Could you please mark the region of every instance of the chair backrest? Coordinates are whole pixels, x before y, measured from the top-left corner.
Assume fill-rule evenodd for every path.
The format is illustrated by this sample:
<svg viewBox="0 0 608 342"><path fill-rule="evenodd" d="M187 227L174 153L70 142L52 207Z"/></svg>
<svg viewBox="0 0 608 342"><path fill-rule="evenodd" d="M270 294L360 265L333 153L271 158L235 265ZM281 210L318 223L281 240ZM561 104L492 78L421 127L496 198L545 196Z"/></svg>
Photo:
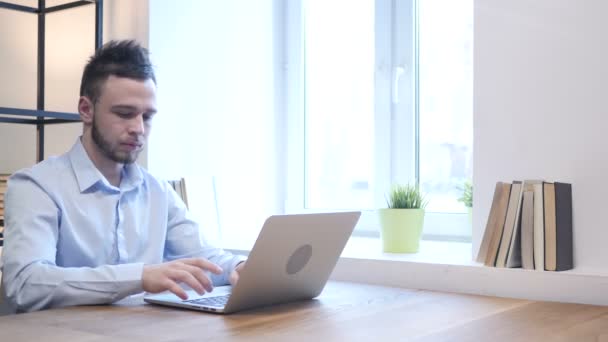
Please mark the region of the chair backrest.
<svg viewBox="0 0 608 342"><path fill-rule="evenodd" d="M4 222L4 195L7 189L7 184L10 174L0 174L0 258L2 253ZM5 295L2 283L2 273L0 270L0 316L12 313L8 304L5 299Z"/></svg>
<svg viewBox="0 0 608 342"><path fill-rule="evenodd" d="M5 295L2 283L2 273L0 270L0 316L2 316L14 313L12 309L9 306L5 299ZM0 256L2 252L2 248L0 248ZM1 336L1 331L0 334Z"/></svg>
<svg viewBox="0 0 608 342"><path fill-rule="evenodd" d="M8 179L10 176L10 174L0 174L0 247L2 246L3 242L3 238L4 216L4 199L5 195L8 185Z"/></svg>
<svg viewBox="0 0 608 342"><path fill-rule="evenodd" d="M217 244L221 241L221 225L219 212L217 183L215 176L205 175L199 176L188 176L188 191L186 191L186 182L184 177L176 180L168 180L169 183L181 197L189 210L199 224L203 232L204 236L208 243Z"/></svg>
<svg viewBox="0 0 608 342"><path fill-rule="evenodd" d="M168 181L169 183L181 198L187 207L189 208L188 203L187 193L186 189L185 178L181 177L183 178L181 178L177 180L170 180Z"/></svg>

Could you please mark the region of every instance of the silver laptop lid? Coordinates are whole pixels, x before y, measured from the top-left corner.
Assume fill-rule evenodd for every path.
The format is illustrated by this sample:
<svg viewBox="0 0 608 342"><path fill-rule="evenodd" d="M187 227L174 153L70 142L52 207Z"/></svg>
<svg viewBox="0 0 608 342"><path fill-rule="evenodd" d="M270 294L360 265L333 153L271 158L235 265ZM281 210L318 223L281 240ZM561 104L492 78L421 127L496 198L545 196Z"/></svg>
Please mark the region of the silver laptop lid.
<svg viewBox="0 0 608 342"><path fill-rule="evenodd" d="M225 313L261 306L313 298L320 294L336 264L360 216L360 212L281 215L272 216L267 219L249 256L246 267L241 272L238 283L232 290L232 295L224 310Z"/></svg>

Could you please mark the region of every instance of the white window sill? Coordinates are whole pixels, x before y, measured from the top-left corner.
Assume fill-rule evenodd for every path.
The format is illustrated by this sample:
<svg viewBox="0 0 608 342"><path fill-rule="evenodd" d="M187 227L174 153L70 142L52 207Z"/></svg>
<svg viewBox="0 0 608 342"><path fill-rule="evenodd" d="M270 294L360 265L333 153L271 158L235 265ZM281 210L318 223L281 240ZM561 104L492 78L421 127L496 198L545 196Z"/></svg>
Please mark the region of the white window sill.
<svg viewBox="0 0 608 342"><path fill-rule="evenodd" d="M472 243L462 242L436 241L424 240L420 242L419 252L399 254L393 253L383 253L381 241L379 238L367 237L351 237L348 242L341 256L343 258L398 261L424 263L460 265L472 265L477 264L472 261Z"/></svg>
<svg viewBox="0 0 608 342"><path fill-rule="evenodd" d="M351 237L332 274L331 279L341 281L347 281L417 289L528 299L603 305L608 305L608 274L579 268L570 271L554 272L488 267L473 260L471 243L422 240L419 253L403 254L382 253L380 239L371 237ZM224 248L233 252L247 255L254 241L224 241Z"/></svg>

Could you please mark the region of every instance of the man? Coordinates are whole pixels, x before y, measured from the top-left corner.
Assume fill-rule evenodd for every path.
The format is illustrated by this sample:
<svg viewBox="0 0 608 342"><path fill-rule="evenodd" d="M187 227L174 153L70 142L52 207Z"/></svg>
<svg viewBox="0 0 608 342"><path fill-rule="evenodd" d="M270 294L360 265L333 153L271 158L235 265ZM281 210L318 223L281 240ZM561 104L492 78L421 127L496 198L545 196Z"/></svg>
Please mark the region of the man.
<svg viewBox="0 0 608 342"><path fill-rule="evenodd" d="M13 312L24 312L63 306L110 303L143 291L154 293L169 290L185 300L187 296L180 283L186 284L200 293L211 291L214 285L236 282L244 259L205 244L197 224L193 222L183 202L167 183L158 180L134 163L145 144L156 112L156 82L153 69L146 50L133 41L108 42L90 59L83 72L78 108L83 124L83 132L70 151L59 157L49 158L29 169L19 171L9 179L5 202L5 243L1 263L5 296Z"/></svg>

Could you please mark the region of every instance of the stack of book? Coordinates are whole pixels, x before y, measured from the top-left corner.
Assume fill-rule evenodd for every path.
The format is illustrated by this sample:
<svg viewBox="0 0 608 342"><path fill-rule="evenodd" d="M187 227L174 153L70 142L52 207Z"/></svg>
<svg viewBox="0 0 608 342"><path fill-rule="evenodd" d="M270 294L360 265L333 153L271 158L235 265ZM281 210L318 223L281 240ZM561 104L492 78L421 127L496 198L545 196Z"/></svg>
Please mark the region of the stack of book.
<svg viewBox="0 0 608 342"><path fill-rule="evenodd" d="M0 174L0 246L4 245L3 244L4 219L4 195L6 191L7 187L7 182L10 175L6 174Z"/></svg>
<svg viewBox="0 0 608 342"><path fill-rule="evenodd" d="M539 180L526 180L509 183L497 182L489 215L477 258L477 261L489 266L554 271L561 271L573 269L572 196L572 189L571 184L558 182L547 182Z"/></svg>

